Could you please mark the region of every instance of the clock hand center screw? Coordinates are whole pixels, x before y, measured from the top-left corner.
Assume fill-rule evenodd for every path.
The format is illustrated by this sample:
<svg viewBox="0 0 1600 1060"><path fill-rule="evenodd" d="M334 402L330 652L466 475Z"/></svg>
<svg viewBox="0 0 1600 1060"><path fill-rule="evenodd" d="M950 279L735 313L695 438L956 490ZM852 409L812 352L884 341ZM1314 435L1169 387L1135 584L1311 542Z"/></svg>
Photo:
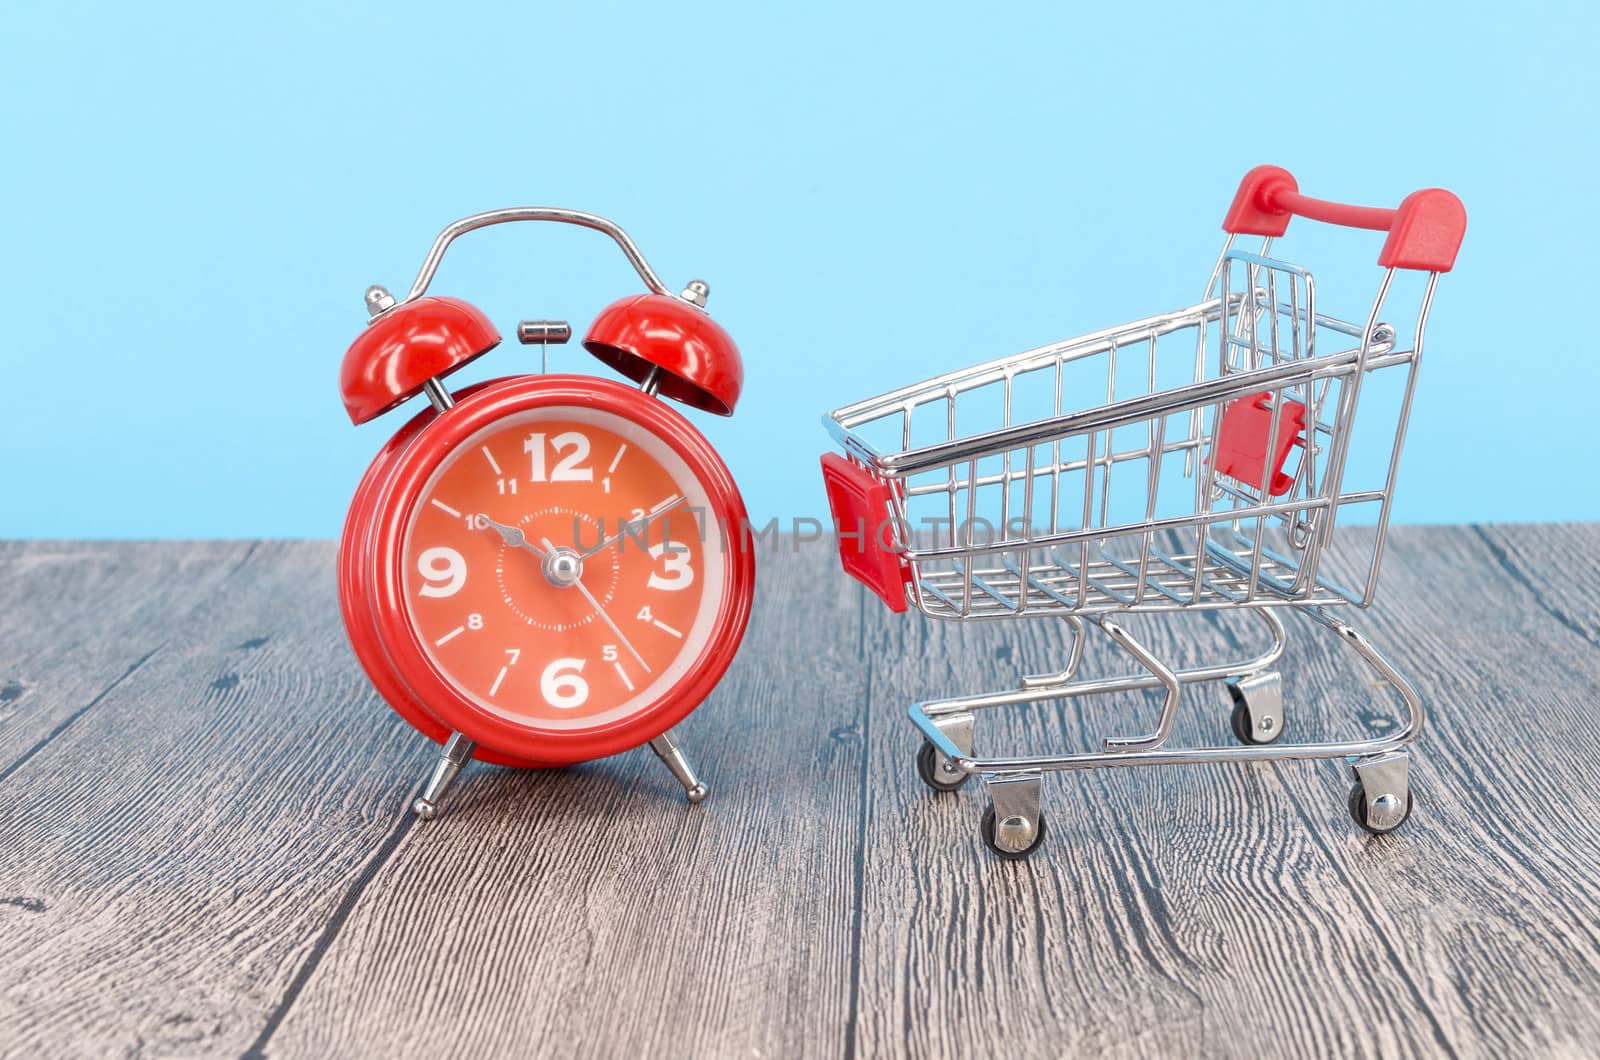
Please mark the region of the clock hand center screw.
<svg viewBox="0 0 1600 1060"><path fill-rule="evenodd" d="M565 588L578 583L582 573L582 559L576 553L566 549L550 548L546 553L542 566L544 575L553 585Z"/></svg>

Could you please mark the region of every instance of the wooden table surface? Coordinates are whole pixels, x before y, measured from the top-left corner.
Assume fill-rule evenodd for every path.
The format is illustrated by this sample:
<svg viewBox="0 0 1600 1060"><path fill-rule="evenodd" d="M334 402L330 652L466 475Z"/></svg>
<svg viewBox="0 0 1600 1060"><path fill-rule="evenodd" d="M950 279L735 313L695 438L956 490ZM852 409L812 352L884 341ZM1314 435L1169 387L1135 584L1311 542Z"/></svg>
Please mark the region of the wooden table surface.
<svg viewBox="0 0 1600 1060"><path fill-rule="evenodd" d="M695 808L647 750L552 773L470 766L437 821L417 825L407 809L435 755L370 689L347 646L336 605L330 542L0 543L0 1053L21 1056L559 1056L1482 1055L1578 1054L1600 1048L1600 571L1600 525L1396 529L1377 606L1353 617L1421 687L1433 713L1412 760L1417 812L1398 834L1370 838L1348 819L1344 767L1330 762L1091 771L1046 777L1047 843L1029 862L999 862L977 839L982 785L935 796L916 779L910 700L999 688L1064 661L1061 622L950 625L890 613L840 573L825 547L781 542L761 557L759 597L744 649L719 689L680 729L713 793ZM1389 702L1326 632L1293 614L1285 674L1291 735L1352 737L1387 724ZM1154 700L1132 695L980 718L979 750L1042 753L1137 729L1154 715ZM1249 633L1237 615L1132 622L1178 660L1228 656ZM1173 739L1227 741L1227 697L1213 686L1192 696ZM1102 643L1091 643L1085 671L1117 665Z"/></svg>

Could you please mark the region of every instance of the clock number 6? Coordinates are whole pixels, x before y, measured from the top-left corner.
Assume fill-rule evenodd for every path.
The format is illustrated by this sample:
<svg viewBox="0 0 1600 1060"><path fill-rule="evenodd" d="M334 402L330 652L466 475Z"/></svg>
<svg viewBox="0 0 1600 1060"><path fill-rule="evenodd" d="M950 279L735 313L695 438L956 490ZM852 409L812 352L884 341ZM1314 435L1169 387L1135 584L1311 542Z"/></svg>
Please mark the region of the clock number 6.
<svg viewBox="0 0 1600 1060"><path fill-rule="evenodd" d="M546 434L542 433L530 433L524 444L524 452L531 456L530 481L535 483L546 482L593 482L594 476L593 468L577 466L589 457L591 446L589 440L584 434L574 431L558 434L549 440L549 448L554 449L560 458L547 474Z"/></svg>
<svg viewBox="0 0 1600 1060"><path fill-rule="evenodd" d="M581 675L587 660L575 658L557 658L546 667L540 678L540 693L551 707L562 709L572 709L583 705L589 697L589 686Z"/></svg>

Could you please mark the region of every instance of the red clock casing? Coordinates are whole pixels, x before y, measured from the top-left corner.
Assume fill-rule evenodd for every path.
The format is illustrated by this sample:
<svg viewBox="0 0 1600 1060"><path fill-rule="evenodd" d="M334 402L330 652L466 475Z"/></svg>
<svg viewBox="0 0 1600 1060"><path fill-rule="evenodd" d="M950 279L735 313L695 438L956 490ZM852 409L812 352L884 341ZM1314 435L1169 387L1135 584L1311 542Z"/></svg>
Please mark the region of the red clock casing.
<svg viewBox="0 0 1600 1060"><path fill-rule="evenodd" d="M564 765L612 754L649 742L681 720L715 687L735 654L748 621L754 586L754 559L749 540L746 510L729 471L701 434L672 408L636 389L587 376L553 375L508 378L463 391L457 404L443 413L426 410L403 428L373 462L353 501L340 551L341 597L353 647L375 685L397 712L437 742L458 731L480 744L479 757L509 765L530 766ZM708 500L706 547L722 549L726 571L708 639L685 673L656 700L617 721L580 729L553 730L511 720L484 709L432 660L412 621L404 591L403 536L423 498L422 485L465 440L519 412L562 407L597 409L633 422L664 442L703 486Z"/></svg>

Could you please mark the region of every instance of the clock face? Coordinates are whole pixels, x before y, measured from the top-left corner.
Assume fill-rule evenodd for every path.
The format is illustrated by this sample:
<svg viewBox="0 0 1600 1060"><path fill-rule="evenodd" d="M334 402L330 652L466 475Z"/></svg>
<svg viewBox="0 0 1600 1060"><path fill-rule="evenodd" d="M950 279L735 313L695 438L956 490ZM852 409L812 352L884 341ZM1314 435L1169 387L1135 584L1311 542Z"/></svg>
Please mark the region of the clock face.
<svg viewBox="0 0 1600 1060"><path fill-rule="evenodd" d="M583 729L618 721L648 707L675 686L706 649L722 598L728 559L705 486L671 447L639 423L601 409L552 405L506 415L455 445L426 480L404 532L401 556L405 615L418 644L448 684L480 708L511 722L541 729Z"/></svg>

